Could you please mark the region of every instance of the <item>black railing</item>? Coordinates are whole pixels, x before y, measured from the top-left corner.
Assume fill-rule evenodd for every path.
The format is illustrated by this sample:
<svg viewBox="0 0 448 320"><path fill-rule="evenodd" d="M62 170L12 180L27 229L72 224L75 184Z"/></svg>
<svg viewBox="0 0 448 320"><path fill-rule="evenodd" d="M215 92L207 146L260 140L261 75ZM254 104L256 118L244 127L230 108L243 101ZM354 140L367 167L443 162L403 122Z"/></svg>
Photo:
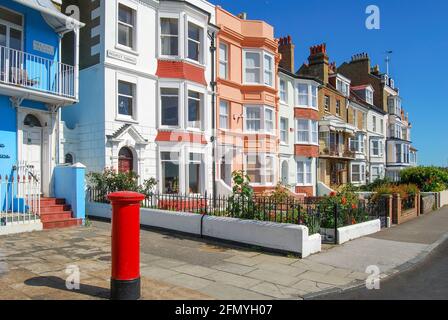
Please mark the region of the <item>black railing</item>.
<svg viewBox="0 0 448 320"><path fill-rule="evenodd" d="M289 197L280 199L264 196L254 196L250 198L239 196L224 196L177 194L169 194L149 193L142 202L142 207L175 212L185 212L213 216L235 218L260 221L304 225L309 228L309 234L321 233L324 242L337 242L336 235L337 228L368 221L380 218L383 228L387 225L388 202L386 198L381 197L366 199L361 199L355 204L347 205L337 204L330 198L322 198L318 197L299 199ZM87 197L90 202L108 203L106 190L99 191L89 187Z"/></svg>

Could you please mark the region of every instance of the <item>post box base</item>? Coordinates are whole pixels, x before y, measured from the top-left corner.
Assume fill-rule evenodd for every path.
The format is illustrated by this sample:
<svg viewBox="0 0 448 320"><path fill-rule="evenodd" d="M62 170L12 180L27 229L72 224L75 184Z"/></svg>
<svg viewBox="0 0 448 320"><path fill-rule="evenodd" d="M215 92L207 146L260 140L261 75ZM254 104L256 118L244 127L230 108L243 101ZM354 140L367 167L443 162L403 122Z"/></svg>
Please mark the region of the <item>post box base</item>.
<svg viewBox="0 0 448 320"><path fill-rule="evenodd" d="M131 280L119 280L111 279L111 300L136 300L140 299L141 291L141 278Z"/></svg>

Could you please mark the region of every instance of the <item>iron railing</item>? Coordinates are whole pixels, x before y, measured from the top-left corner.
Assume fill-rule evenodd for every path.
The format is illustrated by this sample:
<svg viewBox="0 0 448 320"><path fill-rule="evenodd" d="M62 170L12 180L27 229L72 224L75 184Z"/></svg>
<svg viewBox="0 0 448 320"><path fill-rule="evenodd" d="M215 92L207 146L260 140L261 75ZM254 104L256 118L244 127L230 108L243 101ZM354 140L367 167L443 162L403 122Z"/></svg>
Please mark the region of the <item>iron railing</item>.
<svg viewBox="0 0 448 320"><path fill-rule="evenodd" d="M387 225L388 202L383 197L360 199L355 205L349 206L336 204L327 198L316 197L312 198L298 199L290 197L279 199L273 197L261 196L246 197L242 196L224 196L177 194L171 194L149 193L141 203L142 207L147 208L178 212L183 212L214 216L271 222L304 225L308 227L310 234L321 233L324 242L336 242L335 236L337 228L380 218L383 228ZM98 190L90 187L87 192L87 200L93 202L108 203L107 194L116 190Z"/></svg>
<svg viewBox="0 0 448 320"><path fill-rule="evenodd" d="M0 176L0 227L14 225L18 224L33 223L39 220L40 214L40 206L41 186L39 180L34 178L31 174L22 167L17 166L12 171L11 175Z"/></svg>
<svg viewBox="0 0 448 320"><path fill-rule="evenodd" d="M75 70L73 66L62 63L25 52L17 50L4 46L0 46L0 84L5 84L37 91L75 99Z"/></svg>

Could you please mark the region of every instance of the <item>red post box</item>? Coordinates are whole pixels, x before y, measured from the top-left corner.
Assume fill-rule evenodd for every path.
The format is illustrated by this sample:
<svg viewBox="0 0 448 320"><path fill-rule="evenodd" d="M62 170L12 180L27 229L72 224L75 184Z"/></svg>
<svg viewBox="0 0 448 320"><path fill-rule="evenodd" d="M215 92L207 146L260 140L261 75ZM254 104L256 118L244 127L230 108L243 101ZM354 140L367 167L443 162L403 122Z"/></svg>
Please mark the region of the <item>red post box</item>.
<svg viewBox="0 0 448 320"><path fill-rule="evenodd" d="M108 199L112 202L112 264L111 287L111 299L116 300L136 300L140 298L140 203L146 196L135 192L116 192L108 195Z"/></svg>

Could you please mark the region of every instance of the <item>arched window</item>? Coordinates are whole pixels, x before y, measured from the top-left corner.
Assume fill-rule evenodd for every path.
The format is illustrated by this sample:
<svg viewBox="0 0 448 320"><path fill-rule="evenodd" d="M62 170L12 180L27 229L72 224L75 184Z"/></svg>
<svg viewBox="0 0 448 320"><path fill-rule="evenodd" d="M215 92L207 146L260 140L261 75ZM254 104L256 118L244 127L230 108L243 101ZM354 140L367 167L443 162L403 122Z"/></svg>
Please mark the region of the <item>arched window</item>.
<svg viewBox="0 0 448 320"><path fill-rule="evenodd" d="M119 152L118 171L121 173L125 173L132 172L133 170L133 155L132 151L128 148L126 147L122 147Z"/></svg>
<svg viewBox="0 0 448 320"><path fill-rule="evenodd" d="M65 164L73 164L74 161L73 156L72 154L68 153L65 156Z"/></svg>
<svg viewBox="0 0 448 320"><path fill-rule="evenodd" d="M32 127L42 127L42 126L38 118L35 116L31 114L29 114L25 117L24 121L24 125Z"/></svg>

